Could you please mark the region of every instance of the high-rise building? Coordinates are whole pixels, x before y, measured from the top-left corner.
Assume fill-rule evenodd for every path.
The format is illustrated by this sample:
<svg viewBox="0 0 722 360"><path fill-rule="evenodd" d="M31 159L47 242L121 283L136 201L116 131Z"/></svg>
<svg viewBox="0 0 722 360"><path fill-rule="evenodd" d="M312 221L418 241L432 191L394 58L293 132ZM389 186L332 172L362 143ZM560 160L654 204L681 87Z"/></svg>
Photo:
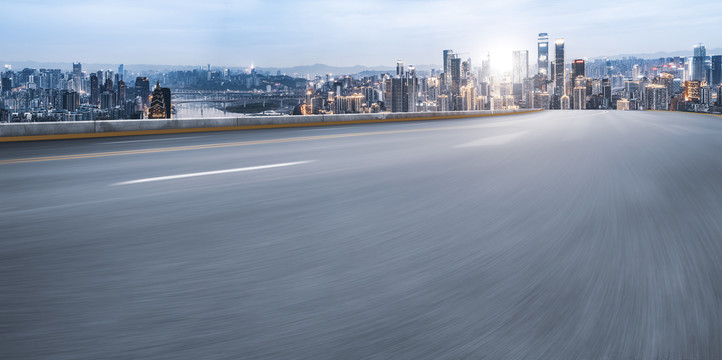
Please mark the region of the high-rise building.
<svg viewBox="0 0 722 360"><path fill-rule="evenodd" d="M118 68L118 70L119 80L123 80L124 74L124 65L122 64L120 64Z"/></svg>
<svg viewBox="0 0 722 360"><path fill-rule="evenodd" d="M668 104L667 87L663 85L657 84L650 84L645 87L646 96L645 97L646 102L645 109L650 110L668 110Z"/></svg>
<svg viewBox="0 0 722 360"><path fill-rule="evenodd" d="M82 67L81 63L73 63L73 73L72 80L73 78L73 83L72 87L76 92L80 92L82 89Z"/></svg>
<svg viewBox="0 0 722 360"><path fill-rule="evenodd" d="M538 37L538 73L542 75L546 81L548 78L548 74L549 60L548 56L549 52L548 45L548 33L540 33Z"/></svg>
<svg viewBox="0 0 722 360"><path fill-rule="evenodd" d="M708 105L713 105L712 102L712 89L707 85L705 85L700 87L700 104Z"/></svg>
<svg viewBox="0 0 722 360"><path fill-rule="evenodd" d="M602 79L602 86L603 104L604 108L608 109L612 107L612 90L611 83L609 79L605 78L606 79Z"/></svg>
<svg viewBox="0 0 722 360"><path fill-rule="evenodd" d="M99 96L100 92L99 81L97 74L93 73L90 76L90 104L93 105L98 105L99 103Z"/></svg>
<svg viewBox="0 0 722 360"><path fill-rule="evenodd" d="M82 73L82 67L81 63L75 63L74 61L73 66L73 76L78 78L81 77Z"/></svg>
<svg viewBox="0 0 722 360"><path fill-rule="evenodd" d="M482 65L480 71L480 75L479 80L483 82L488 82L489 79L491 74L490 59L490 55L488 52L486 59L482 60Z"/></svg>
<svg viewBox="0 0 722 360"><path fill-rule="evenodd" d="M393 112L408 112L408 84L404 78L390 78L386 80L386 91L385 100L386 110Z"/></svg>
<svg viewBox="0 0 722 360"><path fill-rule="evenodd" d="M144 105L148 105L149 103L150 88L149 81L147 77L137 77L135 83L135 94L141 98Z"/></svg>
<svg viewBox="0 0 722 360"><path fill-rule="evenodd" d="M554 93L556 96L560 96L564 95L565 69L564 54L565 42L563 38L558 38L555 42L555 67L554 72L555 80L555 89Z"/></svg>
<svg viewBox="0 0 722 360"><path fill-rule="evenodd" d="M115 99L115 93L111 91L103 91L100 95L100 108L103 109L110 109L116 106Z"/></svg>
<svg viewBox="0 0 722 360"><path fill-rule="evenodd" d="M519 51L514 51L513 53L512 84L522 84L523 80L529 77L528 52L527 50L523 50Z"/></svg>
<svg viewBox="0 0 722 360"><path fill-rule="evenodd" d="M76 111L80 104L80 95L78 92L70 91L64 91L61 96L62 100L62 109L72 112Z"/></svg>
<svg viewBox="0 0 722 360"><path fill-rule="evenodd" d="M683 94L683 97L685 101L695 102L699 102L700 98L700 91L701 83L698 81L685 81L685 90Z"/></svg>
<svg viewBox="0 0 722 360"><path fill-rule="evenodd" d="M158 81L157 84L152 93L151 98L150 106L148 110L148 119L158 119L171 118L171 94L169 88L161 88Z"/></svg>
<svg viewBox="0 0 722 360"><path fill-rule="evenodd" d="M2 77L2 78L0 82L0 87L2 90L2 92L10 92L12 89L12 79L8 77Z"/></svg>
<svg viewBox="0 0 722 360"><path fill-rule="evenodd" d="M585 69L585 60L581 59L577 59L573 61L572 62L572 66L570 76L571 79L574 80L579 76L585 77L586 76Z"/></svg>
<svg viewBox="0 0 722 360"><path fill-rule="evenodd" d="M122 79L118 81L117 101L118 99L117 104L120 105L124 104L126 99L126 85L125 83Z"/></svg>
<svg viewBox="0 0 722 360"><path fill-rule="evenodd" d="M463 86L461 89L462 106L460 110L468 111L469 110L476 110L476 91L473 85L469 84L470 85Z"/></svg>
<svg viewBox="0 0 722 360"><path fill-rule="evenodd" d="M450 69L451 85L450 92L453 96L457 96L460 94L461 78L461 59L455 56L451 59L450 64Z"/></svg>
<svg viewBox="0 0 722 360"><path fill-rule="evenodd" d="M722 84L722 55L715 55L711 57L710 84L712 86L717 86Z"/></svg>
<svg viewBox="0 0 722 360"><path fill-rule="evenodd" d="M170 88L163 87L162 86L161 91L163 93L164 99L165 110L166 118L169 119L172 117L172 101L171 92Z"/></svg>
<svg viewBox="0 0 722 360"><path fill-rule="evenodd" d="M573 96L573 109L578 110L582 110L586 108L586 87L580 86L576 86L578 87L574 87Z"/></svg>
<svg viewBox="0 0 722 360"><path fill-rule="evenodd" d="M570 108L570 98L568 95L564 94L564 95L560 97L560 109L565 110L569 110Z"/></svg>
<svg viewBox="0 0 722 360"><path fill-rule="evenodd" d="M417 111L417 107L419 88L419 82L416 76L416 70L413 65L409 65L408 70L405 75L407 86L408 95L407 96L407 105L408 111L413 112Z"/></svg>
<svg viewBox="0 0 722 360"><path fill-rule="evenodd" d="M451 60L456 56L452 50L443 50L443 67L444 77L443 82L445 85L447 91L451 84Z"/></svg>
<svg viewBox="0 0 722 360"><path fill-rule="evenodd" d="M694 81L705 81L706 73L706 50L703 44L699 44L694 47L694 55L692 59L692 64L691 73L692 71L691 80Z"/></svg>
<svg viewBox="0 0 722 360"><path fill-rule="evenodd" d="M460 71L462 82L461 87L462 85L462 87L467 85L467 81L469 78L471 74L471 60L469 57L466 61L462 61L461 64L461 71Z"/></svg>
<svg viewBox="0 0 722 360"><path fill-rule="evenodd" d="M396 76L399 77L403 77L404 75L405 69L405 65L403 61L401 60L397 60L396 72Z"/></svg>

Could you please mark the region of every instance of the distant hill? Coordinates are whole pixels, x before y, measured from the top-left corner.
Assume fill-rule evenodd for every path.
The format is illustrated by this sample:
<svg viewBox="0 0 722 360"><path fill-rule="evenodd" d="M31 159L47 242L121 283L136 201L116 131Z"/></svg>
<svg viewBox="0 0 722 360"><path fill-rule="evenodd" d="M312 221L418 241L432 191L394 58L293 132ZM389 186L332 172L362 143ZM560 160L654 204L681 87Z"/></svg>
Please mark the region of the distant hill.
<svg viewBox="0 0 722 360"><path fill-rule="evenodd" d="M67 71L72 71L72 62L47 62L25 61L12 61L0 60L0 69L4 64L8 64L12 65L13 70L21 70L24 68L47 69L61 69ZM161 72L173 70L194 70L203 66L179 65L165 65L143 64L124 64L124 69L130 71L156 71ZM109 64L82 63L83 70L86 71L111 70L116 71L120 63Z"/></svg>
<svg viewBox="0 0 722 360"><path fill-rule="evenodd" d="M313 76L319 75L322 76L329 73L335 75L348 74L346 75L362 74L367 75L390 72L395 72L395 67L382 65L374 66L365 66L361 65L347 66L335 66L323 64L309 65L279 68L275 67L259 67L256 71L263 72L267 72L274 74L279 71L290 76L297 73L299 77L305 77L307 74ZM0 60L0 70L3 64L10 64L14 70L22 70L23 68L48 69L61 69L67 71L72 70L72 62L47 62L25 61L6 61ZM168 65L146 64L124 64L124 69L132 72L137 71L151 71L162 72L176 70L191 70L201 68L205 69L207 66L189 65ZM87 71L110 70L117 70L119 64L104 64L82 63L83 70ZM427 71L433 68L438 69L442 66L436 65L417 65L416 68L420 71ZM237 70L245 69L245 67L229 67L230 69ZM224 67L212 65L212 69L216 70Z"/></svg>
<svg viewBox="0 0 722 360"><path fill-rule="evenodd" d="M360 74L367 75L390 72L395 72L395 66L387 66L383 65L373 66L356 65L352 66L334 66L323 64L316 64L312 65L299 66L283 68L257 68L261 71L268 71L273 74L280 70L281 72L291 76L296 73L300 77L305 77L305 75L316 76L316 75L323 76L326 74L340 75L341 74L349 75ZM442 66L434 65L414 65L420 71L427 71L433 68L438 69Z"/></svg>
<svg viewBox="0 0 722 360"><path fill-rule="evenodd" d="M670 52L668 51L652 53L623 54L616 55L612 56L600 56L594 58L599 59L603 58L614 59L630 58L632 57L644 59L654 59L663 57L688 56L693 56L693 49L691 48L687 50L676 51ZM707 48L705 52L709 55L722 55L722 48L717 48L711 49Z"/></svg>

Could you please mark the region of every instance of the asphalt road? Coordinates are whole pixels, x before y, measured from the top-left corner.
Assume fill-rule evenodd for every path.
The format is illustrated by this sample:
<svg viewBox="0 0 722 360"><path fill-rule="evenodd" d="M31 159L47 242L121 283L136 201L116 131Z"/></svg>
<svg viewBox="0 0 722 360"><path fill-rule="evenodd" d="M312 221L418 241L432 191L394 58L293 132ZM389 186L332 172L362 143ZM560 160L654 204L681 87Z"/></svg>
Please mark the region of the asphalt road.
<svg viewBox="0 0 722 360"><path fill-rule="evenodd" d="M722 359L722 117L664 112L548 111L534 114L459 120L0 144L0 359L680 359Z"/></svg>

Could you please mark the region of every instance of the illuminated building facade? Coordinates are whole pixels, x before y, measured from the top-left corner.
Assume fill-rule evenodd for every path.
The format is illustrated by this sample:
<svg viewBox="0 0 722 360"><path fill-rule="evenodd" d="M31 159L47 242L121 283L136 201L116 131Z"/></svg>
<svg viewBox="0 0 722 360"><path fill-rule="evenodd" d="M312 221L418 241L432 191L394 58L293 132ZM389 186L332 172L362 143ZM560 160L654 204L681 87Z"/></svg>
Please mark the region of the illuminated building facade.
<svg viewBox="0 0 722 360"><path fill-rule="evenodd" d="M586 108L586 87L580 86L578 86L574 88L573 95L573 109L578 110L582 110Z"/></svg>
<svg viewBox="0 0 722 360"><path fill-rule="evenodd" d="M685 88L683 96L685 101L695 102L699 102L700 98L700 91L701 83L698 81L685 81Z"/></svg>
<svg viewBox="0 0 722 360"><path fill-rule="evenodd" d="M166 119L171 118L171 94L169 88L161 88L158 82L152 93L150 102L150 106L148 110L148 119Z"/></svg>
<svg viewBox="0 0 722 360"><path fill-rule="evenodd" d="M575 79L579 76L585 77L585 60L581 59L577 59L572 62L572 64L570 76L571 79Z"/></svg>

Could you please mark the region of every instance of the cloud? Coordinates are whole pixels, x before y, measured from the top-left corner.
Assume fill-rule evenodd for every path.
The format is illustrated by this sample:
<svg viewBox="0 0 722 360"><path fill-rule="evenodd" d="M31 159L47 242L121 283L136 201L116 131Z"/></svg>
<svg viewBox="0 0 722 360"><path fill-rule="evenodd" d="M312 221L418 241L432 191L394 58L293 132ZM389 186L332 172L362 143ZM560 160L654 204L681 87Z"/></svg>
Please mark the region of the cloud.
<svg viewBox="0 0 722 360"><path fill-rule="evenodd" d="M722 21L718 1L700 0L693 6L682 6L672 1L630 1L610 0L595 6L568 0L544 2L525 0L485 1L460 0L340 1L336 0L218 1L163 0L149 1L92 1L80 0L52 1L24 0L3 5L3 12L10 15L0 25L3 36L3 56L10 60L64 61L190 64L220 63L227 65L244 65L253 61L262 66L285 66L323 62L337 65L388 64L399 58L418 64L440 63L442 49L453 49L478 59L489 51L502 62L513 49L526 49L535 54L537 32L548 32L551 37L566 37L569 57L589 57L622 53L685 49L700 41L708 43L708 47L722 47L721 39L711 29Z"/></svg>

